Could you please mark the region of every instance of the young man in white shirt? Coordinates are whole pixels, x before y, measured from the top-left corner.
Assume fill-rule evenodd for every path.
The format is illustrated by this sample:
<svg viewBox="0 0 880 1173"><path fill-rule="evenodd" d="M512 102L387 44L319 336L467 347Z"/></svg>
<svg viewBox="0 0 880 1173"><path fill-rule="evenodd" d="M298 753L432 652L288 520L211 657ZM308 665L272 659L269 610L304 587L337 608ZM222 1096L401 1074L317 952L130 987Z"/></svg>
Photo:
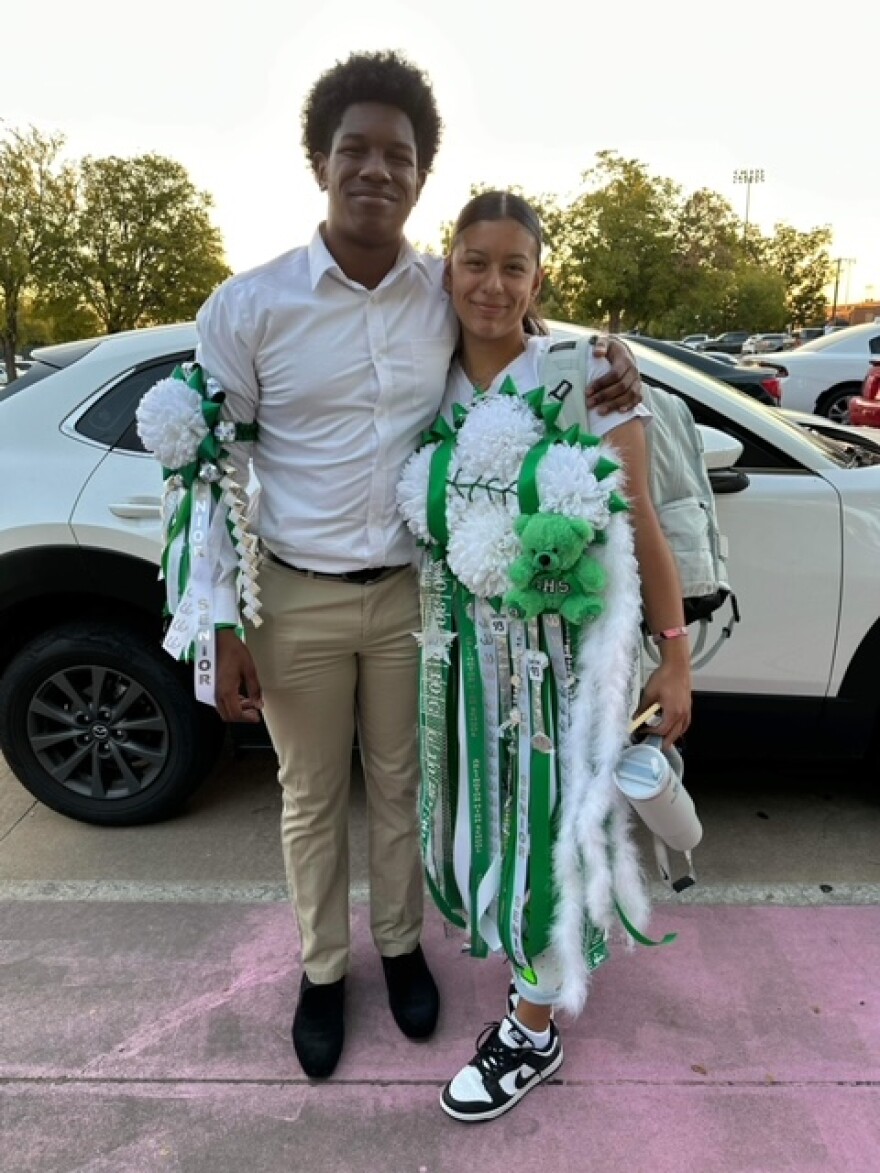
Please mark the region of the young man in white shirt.
<svg viewBox="0 0 880 1173"><path fill-rule="evenodd" d="M403 465L437 414L457 336L456 320L442 287L442 261L415 253L403 238L404 227L434 161L442 126L426 75L393 53L356 54L319 77L303 108L303 143L317 180L328 197L328 215L308 244L224 283L198 314L199 361L225 390L230 418L259 424L251 459L261 487L256 528L267 556L261 569L263 625L247 632L247 647L230 628L218 632L217 707L224 719L257 721L262 710L278 757L283 794L282 845L302 942L303 973L292 1033L295 1051L306 1074L319 1078L332 1074L341 1053L344 1035L344 981L349 965L348 793L352 742L356 726L368 804L371 932L382 959L393 1018L408 1037L426 1038L436 1026L439 996L421 950L422 891L417 802L417 646L413 634L421 627L410 540L397 511L395 489ZM624 346L611 345L612 373L591 389L591 405L628 406L638 401L638 375ZM231 586L225 620L236 621Z"/></svg>

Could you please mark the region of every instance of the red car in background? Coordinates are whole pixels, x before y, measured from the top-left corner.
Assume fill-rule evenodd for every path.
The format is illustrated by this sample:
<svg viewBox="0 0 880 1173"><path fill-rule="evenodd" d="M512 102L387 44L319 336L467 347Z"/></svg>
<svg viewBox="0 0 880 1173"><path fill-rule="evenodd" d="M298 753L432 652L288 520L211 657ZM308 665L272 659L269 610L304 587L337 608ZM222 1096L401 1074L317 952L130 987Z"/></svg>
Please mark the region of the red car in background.
<svg viewBox="0 0 880 1173"><path fill-rule="evenodd" d="M849 403L849 420L852 425L880 427L880 356L871 359L871 366L865 378L860 394L852 398Z"/></svg>

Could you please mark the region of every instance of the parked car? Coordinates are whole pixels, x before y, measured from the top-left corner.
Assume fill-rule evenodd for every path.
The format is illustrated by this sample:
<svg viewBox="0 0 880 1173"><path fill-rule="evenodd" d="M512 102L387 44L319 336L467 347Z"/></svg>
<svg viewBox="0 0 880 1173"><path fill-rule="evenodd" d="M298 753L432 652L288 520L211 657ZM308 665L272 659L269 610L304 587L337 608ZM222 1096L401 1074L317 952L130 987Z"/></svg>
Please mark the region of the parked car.
<svg viewBox="0 0 880 1173"><path fill-rule="evenodd" d="M699 352L706 357L715 359L724 363L730 366L738 366L738 356L719 351L706 350Z"/></svg>
<svg viewBox="0 0 880 1173"><path fill-rule="evenodd" d="M27 360L16 357L15 363L17 375L20 376L28 370L32 364L30 360ZM8 381L8 374L5 361L0 360L0 386L5 386Z"/></svg>
<svg viewBox="0 0 880 1173"><path fill-rule="evenodd" d="M782 406L826 416L844 423L849 417L849 403L859 393L874 355L880 356L880 325L871 323L846 328L817 338L792 351L779 356L743 357L744 364L758 361L777 370L782 388Z"/></svg>
<svg viewBox="0 0 880 1173"><path fill-rule="evenodd" d="M675 342L638 336L636 341L640 344L711 376L748 395L767 406L777 406L780 400L779 381L773 369L757 367L744 368L738 365L735 358L725 355L718 357L691 349Z"/></svg>
<svg viewBox="0 0 880 1173"><path fill-rule="evenodd" d="M193 700L191 668L175 663L161 648L160 469L139 445L134 410L145 390L194 352L194 326L186 323L44 348L28 373L0 393L0 459L9 491L0 498L0 747L13 773L33 795L57 811L88 822L107 825L136 824L172 814L207 774L225 735L214 711ZM735 466L711 470L722 531L730 546L729 568L743 617L713 659L695 672L695 719L687 748L695 756L867 757L880 727L880 452L814 433L634 338L629 341L644 379L686 398L701 426L717 429L743 446ZM582 329L556 324L555 334L576 337Z"/></svg>
<svg viewBox="0 0 880 1173"><path fill-rule="evenodd" d="M860 394L852 398L849 402L849 418L852 425L880 428L880 354L871 359L871 366L865 378Z"/></svg>
<svg viewBox="0 0 880 1173"><path fill-rule="evenodd" d="M700 351L715 350L736 355L741 354L743 345L753 333L748 330L736 330L726 332L697 345L696 349Z"/></svg>
<svg viewBox="0 0 880 1173"><path fill-rule="evenodd" d="M741 354L757 354L778 352L790 348L792 343L791 335L783 333L765 333L751 335L742 346Z"/></svg>
<svg viewBox="0 0 880 1173"><path fill-rule="evenodd" d="M699 334L690 334L681 339L681 344L690 347L695 347L700 343L709 341L710 335L703 333Z"/></svg>
<svg viewBox="0 0 880 1173"><path fill-rule="evenodd" d="M793 346L799 346L816 338L823 336L824 331L822 327L807 327L792 331Z"/></svg>

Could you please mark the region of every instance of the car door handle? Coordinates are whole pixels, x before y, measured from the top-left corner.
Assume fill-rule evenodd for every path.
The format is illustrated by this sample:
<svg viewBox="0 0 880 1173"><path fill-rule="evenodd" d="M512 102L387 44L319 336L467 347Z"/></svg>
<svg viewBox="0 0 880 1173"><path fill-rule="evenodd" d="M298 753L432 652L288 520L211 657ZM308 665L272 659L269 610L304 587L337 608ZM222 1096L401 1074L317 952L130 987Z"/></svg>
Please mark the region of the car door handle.
<svg viewBox="0 0 880 1173"><path fill-rule="evenodd" d="M742 471L735 469L715 469L709 471L709 478L713 494L724 494L737 493L746 489L750 483L749 477Z"/></svg>
<svg viewBox="0 0 880 1173"><path fill-rule="evenodd" d="M156 497L136 497L117 503L110 504L109 509L116 517L133 519L146 518L157 519L161 518L161 500Z"/></svg>

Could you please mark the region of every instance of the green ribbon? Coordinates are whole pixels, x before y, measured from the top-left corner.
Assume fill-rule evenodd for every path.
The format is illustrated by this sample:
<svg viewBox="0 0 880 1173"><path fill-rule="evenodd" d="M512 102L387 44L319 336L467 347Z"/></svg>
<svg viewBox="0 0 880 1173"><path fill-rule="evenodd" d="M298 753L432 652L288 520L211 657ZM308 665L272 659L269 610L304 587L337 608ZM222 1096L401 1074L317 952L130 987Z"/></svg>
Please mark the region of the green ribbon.
<svg viewBox="0 0 880 1173"><path fill-rule="evenodd" d="M480 672L476 628L470 612L474 605L473 595L456 580L453 598L455 622L458 633L465 704L465 744L470 800L471 860L469 903L470 907L469 924L471 935L470 951L473 956L486 957L490 949L479 933L480 912L478 906L478 891L491 864L488 804L490 800L486 754L486 733L484 715L483 684Z"/></svg>
<svg viewBox="0 0 880 1173"><path fill-rule="evenodd" d="M539 512L539 495L537 485L537 470L541 460L554 443L554 437L546 436L529 450L524 459L521 467L517 485L518 500L521 513L532 514Z"/></svg>
<svg viewBox="0 0 880 1173"><path fill-rule="evenodd" d="M442 441L432 455L429 470L427 501L427 521L429 532L441 550L445 551L449 538L446 510L447 481L454 448L454 438L448 437Z"/></svg>
<svg viewBox="0 0 880 1173"><path fill-rule="evenodd" d="M584 945L583 952L589 970L593 970L607 960L609 956L605 933L587 920L584 927Z"/></svg>
<svg viewBox="0 0 880 1173"><path fill-rule="evenodd" d="M621 907L617 901L615 901L615 906L618 916L626 930L634 940L643 945L653 947L661 946L670 944L676 940L678 934L674 932L667 933L660 941L650 939L639 931L629 920Z"/></svg>
<svg viewBox="0 0 880 1173"><path fill-rule="evenodd" d="M510 728L509 771L510 782L505 808L502 830L502 869L498 905L498 922L499 934L505 953L512 962L521 968L529 963L522 935L526 929L529 851L531 786L531 714L528 679L523 680L525 655L527 651L526 625L517 620L511 620L508 629L508 642L512 673L520 677L520 685L514 697L520 712L520 721Z"/></svg>
<svg viewBox="0 0 880 1173"><path fill-rule="evenodd" d="M537 481L538 466L550 448L559 442L586 447L595 447L601 442L599 438L584 432L575 424L563 432L556 425L563 405L555 401L548 404L545 400L545 388L539 387L521 397L545 424L545 436L529 450L522 463L517 488L521 513L535 513L539 511L540 502ZM606 456L600 456L593 469L597 480L602 481L619 468L618 464ZM628 505L620 495L613 491L609 496L609 508L612 513L628 509Z"/></svg>
<svg viewBox="0 0 880 1173"><path fill-rule="evenodd" d="M530 835L528 927L524 940L527 955L533 960L549 947L554 891L552 865L550 794L550 774L552 763L551 755L532 748L530 770L531 794L529 812Z"/></svg>
<svg viewBox="0 0 880 1173"><path fill-rule="evenodd" d="M559 724L555 674L550 658L544 626L540 624L539 648L548 658L549 670L545 671L539 687L543 725L554 746L555 754L541 753L533 748L531 755L532 801L530 807L531 848L529 878L530 896L528 933L526 938L527 952L532 959L545 951L550 945L552 917L556 893L553 870L553 858L560 825L560 793L557 789L555 810L552 806L551 781L553 771L561 767Z"/></svg>
<svg viewBox="0 0 880 1173"><path fill-rule="evenodd" d="M427 883L432 898L444 917L459 927L465 928L464 904L456 881L452 864L452 851L456 790L449 780L456 778L458 761L455 731L456 701L456 674L442 658L427 659L423 652L420 661L419 686L420 761L421 769L420 800L420 834ZM445 564L434 563L422 572L423 622L448 632L453 628L452 610L453 578Z"/></svg>

